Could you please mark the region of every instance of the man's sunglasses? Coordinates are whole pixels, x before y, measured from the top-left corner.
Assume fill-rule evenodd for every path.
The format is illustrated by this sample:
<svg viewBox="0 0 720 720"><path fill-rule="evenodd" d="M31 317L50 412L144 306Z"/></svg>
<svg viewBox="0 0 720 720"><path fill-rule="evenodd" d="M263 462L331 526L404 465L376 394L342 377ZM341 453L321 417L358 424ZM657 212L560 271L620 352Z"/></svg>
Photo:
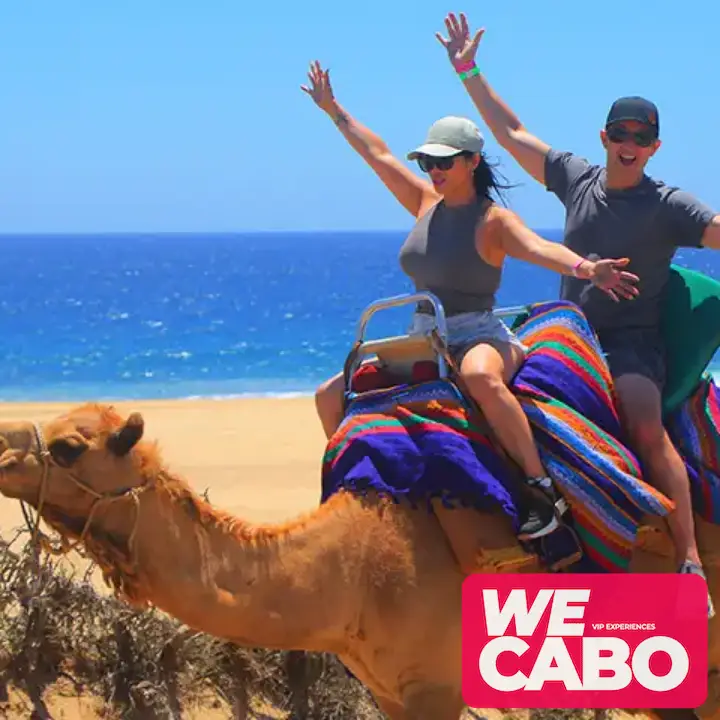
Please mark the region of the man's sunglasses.
<svg viewBox="0 0 720 720"><path fill-rule="evenodd" d="M636 131L631 131L624 127L620 126L610 126L606 131L609 140L614 143L620 143L631 140L637 145L641 147L649 147L657 138L655 131L649 128Z"/></svg>
<svg viewBox="0 0 720 720"><path fill-rule="evenodd" d="M452 168L457 157L464 153L460 153L460 154L447 157L438 157L423 155L418 157L417 161L420 168L423 172L427 173L436 168L441 171L446 171Z"/></svg>

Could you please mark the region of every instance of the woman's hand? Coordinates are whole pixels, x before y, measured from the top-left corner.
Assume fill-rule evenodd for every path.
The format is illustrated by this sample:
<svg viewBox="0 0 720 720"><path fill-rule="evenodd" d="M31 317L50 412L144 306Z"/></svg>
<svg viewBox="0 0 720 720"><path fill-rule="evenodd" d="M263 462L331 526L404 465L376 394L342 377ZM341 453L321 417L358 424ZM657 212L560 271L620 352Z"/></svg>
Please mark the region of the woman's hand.
<svg viewBox="0 0 720 720"><path fill-rule="evenodd" d="M445 48L451 63L456 68L474 64L478 47L485 30L481 29L471 38L467 19L464 13L460 13L459 21L455 14L451 13L444 18L449 37L445 39L439 32L435 34L439 41Z"/></svg>
<svg viewBox="0 0 720 720"><path fill-rule="evenodd" d="M310 64L310 70L307 75L310 81L310 87L302 84L301 89L310 96L319 108L323 110L332 117L335 113L336 109L336 105L332 88L329 76L329 70L323 70L318 60Z"/></svg>
<svg viewBox="0 0 720 720"><path fill-rule="evenodd" d="M596 286L604 291L615 301L619 302L620 297L627 299L633 299L639 295L639 291L635 285L639 280L638 276L620 269L629 263L629 257L620 259L605 259L594 261L587 260L578 268L580 277L584 276Z"/></svg>

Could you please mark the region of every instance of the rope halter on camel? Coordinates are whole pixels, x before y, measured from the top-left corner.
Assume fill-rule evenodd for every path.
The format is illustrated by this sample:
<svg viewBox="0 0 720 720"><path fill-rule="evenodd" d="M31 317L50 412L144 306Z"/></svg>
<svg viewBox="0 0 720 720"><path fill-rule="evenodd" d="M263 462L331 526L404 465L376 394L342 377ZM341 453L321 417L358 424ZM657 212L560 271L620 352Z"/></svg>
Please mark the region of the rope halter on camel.
<svg viewBox="0 0 720 720"><path fill-rule="evenodd" d="M129 555L133 566L137 567L137 560L135 542L139 519L139 495L155 486L149 483L139 486L119 488L105 493L99 493L66 468L57 464L53 458L39 423L33 423L34 445L29 452L37 458L42 468L42 473L36 506L36 519L32 520L30 507L24 500L20 501L25 521L31 536L32 547L37 561L40 549L55 556L63 556L73 550L84 556L79 548L90 531L95 514L101 507L109 505L117 501L129 499L133 502L135 510L132 528L127 541ZM94 498L81 532L74 542L69 541L68 534L56 527L54 528L60 537L59 543L54 544L50 537L40 530L40 522L46 501L47 491L52 472L56 469L62 470L64 476L68 478L79 488Z"/></svg>

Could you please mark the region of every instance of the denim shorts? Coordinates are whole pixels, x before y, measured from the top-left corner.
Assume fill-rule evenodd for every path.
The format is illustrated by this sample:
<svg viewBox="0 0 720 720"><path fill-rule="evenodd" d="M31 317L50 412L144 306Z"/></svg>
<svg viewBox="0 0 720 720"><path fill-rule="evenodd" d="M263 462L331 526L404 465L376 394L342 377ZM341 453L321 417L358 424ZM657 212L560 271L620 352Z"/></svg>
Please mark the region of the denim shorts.
<svg viewBox="0 0 720 720"><path fill-rule="evenodd" d="M455 362L459 368L466 353L471 349L481 343L509 343L527 353L527 348L508 327L504 322L490 311L480 311L457 314L446 318L447 330L447 341L449 352ZM408 331L411 334L423 333L432 329L435 325L435 315L420 312L416 312L413 317L413 321Z"/></svg>

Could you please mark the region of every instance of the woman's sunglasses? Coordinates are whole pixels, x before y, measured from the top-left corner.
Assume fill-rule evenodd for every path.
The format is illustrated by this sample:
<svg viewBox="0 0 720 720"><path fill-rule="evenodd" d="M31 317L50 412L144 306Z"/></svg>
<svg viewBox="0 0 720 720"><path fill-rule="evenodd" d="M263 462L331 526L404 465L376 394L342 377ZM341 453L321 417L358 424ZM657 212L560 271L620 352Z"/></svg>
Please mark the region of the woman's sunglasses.
<svg viewBox="0 0 720 720"><path fill-rule="evenodd" d="M420 168L423 172L427 173L436 168L441 171L446 171L452 168L456 159L460 154L447 157L435 157L425 155L418 157L417 161Z"/></svg>
<svg viewBox="0 0 720 720"><path fill-rule="evenodd" d="M624 127L620 126L611 126L606 130L608 139L614 143L620 143L631 140L637 145L641 147L649 147L656 139L656 135L655 131L649 128L636 131L631 131Z"/></svg>

